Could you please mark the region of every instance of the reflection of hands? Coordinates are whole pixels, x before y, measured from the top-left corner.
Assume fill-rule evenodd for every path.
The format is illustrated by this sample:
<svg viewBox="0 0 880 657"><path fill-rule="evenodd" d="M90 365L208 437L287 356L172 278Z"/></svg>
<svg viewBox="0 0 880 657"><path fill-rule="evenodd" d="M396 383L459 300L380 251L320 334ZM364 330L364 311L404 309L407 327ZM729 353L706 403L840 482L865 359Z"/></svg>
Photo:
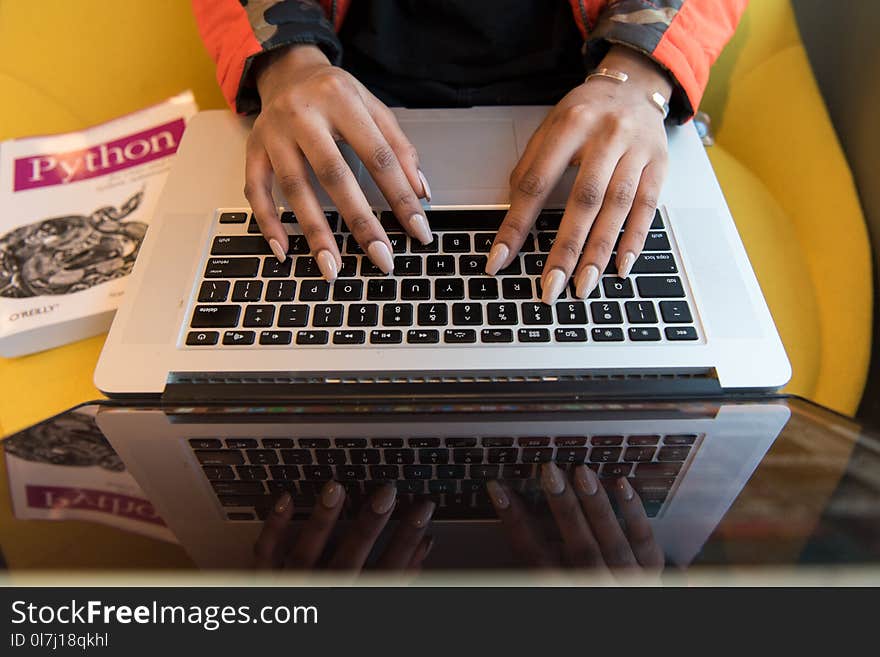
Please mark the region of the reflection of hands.
<svg viewBox="0 0 880 657"><path fill-rule="evenodd" d="M396 506L396 489L392 483L378 489L363 505L347 531L339 537L338 546L332 554L324 555L327 544L342 511L345 494L343 486L330 480L323 488L310 517L297 532L290 523L294 510L290 495L286 493L279 498L265 522L254 548L257 569L314 569L324 564L327 568L358 571L362 569L375 543L391 516ZM396 570L418 570L427 556L434 540L425 534L435 507L431 500L422 500L405 511L394 533L377 562L377 568Z"/></svg>
<svg viewBox="0 0 880 657"><path fill-rule="evenodd" d="M526 508L522 500L506 486L493 480L487 486L491 500L509 536L515 553L532 566L552 568L562 565L573 567L615 571L661 570L664 563L663 554L655 539L640 499L625 477L617 479L612 488L626 527L625 532L616 518L606 491L593 471L582 464L575 469L573 486L569 484L563 472L553 463L545 463L542 468L542 487L563 541L561 564L556 551L551 548L534 518Z"/></svg>

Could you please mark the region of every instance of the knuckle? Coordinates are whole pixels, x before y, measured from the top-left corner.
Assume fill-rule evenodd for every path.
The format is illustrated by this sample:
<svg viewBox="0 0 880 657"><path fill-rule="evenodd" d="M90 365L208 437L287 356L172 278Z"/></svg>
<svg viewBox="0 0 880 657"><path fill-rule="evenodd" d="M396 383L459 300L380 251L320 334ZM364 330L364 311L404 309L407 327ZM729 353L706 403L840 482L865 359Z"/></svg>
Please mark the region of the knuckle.
<svg viewBox="0 0 880 657"><path fill-rule="evenodd" d="M643 209L652 211L656 209L659 203L658 195L656 189L650 188L640 192L636 196L634 203L636 205Z"/></svg>
<svg viewBox="0 0 880 657"><path fill-rule="evenodd" d="M648 233L642 227L628 227L625 233L626 238L629 242L644 245Z"/></svg>
<svg viewBox="0 0 880 657"><path fill-rule="evenodd" d="M351 88L350 83L346 77L340 70L334 68L323 73L317 78L315 82L318 92L324 95L335 96L343 95L349 92Z"/></svg>
<svg viewBox="0 0 880 657"><path fill-rule="evenodd" d="M413 192L403 189L394 194L391 194L391 198L387 199L392 210L405 210L413 207L417 202Z"/></svg>
<svg viewBox="0 0 880 657"><path fill-rule="evenodd" d="M563 109L558 116L557 121L564 124L571 124L577 126L582 126L590 120L591 113L589 105L583 104L576 104Z"/></svg>
<svg viewBox="0 0 880 657"><path fill-rule="evenodd" d="M546 180L540 175L530 168L516 181L516 188L518 192L528 197L533 198L541 196L546 190Z"/></svg>
<svg viewBox="0 0 880 657"><path fill-rule="evenodd" d="M604 128L607 134L612 137L617 137L629 133L632 128L632 120L629 116L616 113L607 114L604 120Z"/></svg>
<svg viewBox="0 0 880 657"><path fill-rule="evenodd" d="M373 149L370 158L370 162L373 168L377 170L385 170L393 166L396 162L396 157L392 148L387 144L380 144Z"/></svg>
<svg viewBox="0 0 880 657"><path fill-rule="evenodd" d="M627 208L632 205L636 187L635 182L631 179L627 179L616 182L609 191L612 203L619 208Z"/></svg>
<svg viewBox="0 0 880 657"><path fill-rule="evenodd" d="M576 187L574 194L574 202L579 206L588 210L592 210L598 207L602 201L603 197L603 190L600 182L596 177L589 176Z"/></svg>
<svg viewBox="0 0 880 657"><path fill-rule="evenodd" d="M606 258L611 252L613 248L614 242L605 235L596 235L590 237L589 244L593 253L600 257Z"/></svg>
<svg viewBox="0 0 880 657"><path fill-rule="evenodd" d="M583 245L573 238L567 238L561 239L557 238L554 248L557 254L567 261L576 261L580 256Z"/></svg>
<svg viewBox="0 0 880 657"><path fill-rule="evenodd" d="M287 174L279 177L278 182L279 187L284 195L287 197L294 197L300 194L308 183L303 177L293 174Z"/></svg>
<svg viewBox="0 0 880 657"><path fill-rule="evenodd" d="M375 225L375 218L370 215L357 215L345 221L353 234L358 234L360 235L372 232Z"/></svg>
<svg viewBox="0 0 880 657"><path fill-rule="evenodd" d="M514 236L518 238L522 237L531 227L531 222L524 215L508 215L499 230L499 237L505 237Z"/></svg>
<svg viewBox="0 0 880 657"><path fill-rule="evenodd" d="M315 222L301 222L300 225L303 235L310 244L315 240L324 236L325 234L324 226L327 225L323 222L319 223Z"/></svg>
<svg viewBox="0 0 880 657"><path fill-rule="evenodd" d="M348 168L344 160L338 159L321 164L315 172L316 176L321 184L325 186L335 186L342 182L346 177L348 173Z"/></svg>

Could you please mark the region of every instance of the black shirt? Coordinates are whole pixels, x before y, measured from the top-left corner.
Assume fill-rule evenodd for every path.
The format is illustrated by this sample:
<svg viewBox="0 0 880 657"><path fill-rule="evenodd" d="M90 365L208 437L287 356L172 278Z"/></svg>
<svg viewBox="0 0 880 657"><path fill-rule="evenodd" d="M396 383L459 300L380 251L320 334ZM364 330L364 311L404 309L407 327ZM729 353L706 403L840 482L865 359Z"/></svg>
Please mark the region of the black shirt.
<svg viewBox="0 0 880 657"><path fill-rule="evenodd" d="M583 40L574 21L569 3L562 0L359 0L352 2L340 35L343 47L342 65L388 105L416 107L446 107L501 104L554 104L571 89L583 82L585 69L581 48Z"/></svg>

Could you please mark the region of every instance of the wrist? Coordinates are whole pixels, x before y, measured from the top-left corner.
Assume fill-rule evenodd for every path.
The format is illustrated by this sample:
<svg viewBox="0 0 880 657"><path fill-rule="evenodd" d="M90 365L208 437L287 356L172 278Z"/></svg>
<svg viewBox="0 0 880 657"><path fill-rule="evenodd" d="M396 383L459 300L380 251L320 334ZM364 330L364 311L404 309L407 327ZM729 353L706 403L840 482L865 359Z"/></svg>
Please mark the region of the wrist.
<svg viewBox="0 0 880 657"><path fill-rule="evenodd" d="M674 87L671 77L659 64L646 55L632 48L620 45L613 45L599 66L626 73L628 77L628 83L640 86L648 93L658 92L667 100L671 97Z"/></svg>
<svg viewBox="0 0 880 657"><path fill-rule="evenodd" d="M305 70L322 66L331 66L330 62L322 50L314 44L296 44L274 50L263 55L255 73L255 80L258 93L264 102L272 95L273 90L278 88L281 84Z"/></svg>

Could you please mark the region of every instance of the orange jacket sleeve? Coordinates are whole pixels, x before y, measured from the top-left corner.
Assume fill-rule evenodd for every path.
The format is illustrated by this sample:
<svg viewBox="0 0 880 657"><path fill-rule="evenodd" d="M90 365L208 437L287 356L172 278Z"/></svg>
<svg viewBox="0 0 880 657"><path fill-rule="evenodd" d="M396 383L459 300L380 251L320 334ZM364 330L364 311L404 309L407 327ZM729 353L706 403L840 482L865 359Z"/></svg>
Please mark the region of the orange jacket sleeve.
<svg viewBox="0 0 880 657"><path fill-rule="evenodd" d="M650 57L668 71L677 87L670 103L671 117L680 122L690 120L699 105L708 81L710 68L734 32L749 0L609 0L599 12L594 26L587 26L586 52L591 64L599 61L612 43L622 44L636 49ZM592 4L584 0L576 0L581 3Z"/></svg>

